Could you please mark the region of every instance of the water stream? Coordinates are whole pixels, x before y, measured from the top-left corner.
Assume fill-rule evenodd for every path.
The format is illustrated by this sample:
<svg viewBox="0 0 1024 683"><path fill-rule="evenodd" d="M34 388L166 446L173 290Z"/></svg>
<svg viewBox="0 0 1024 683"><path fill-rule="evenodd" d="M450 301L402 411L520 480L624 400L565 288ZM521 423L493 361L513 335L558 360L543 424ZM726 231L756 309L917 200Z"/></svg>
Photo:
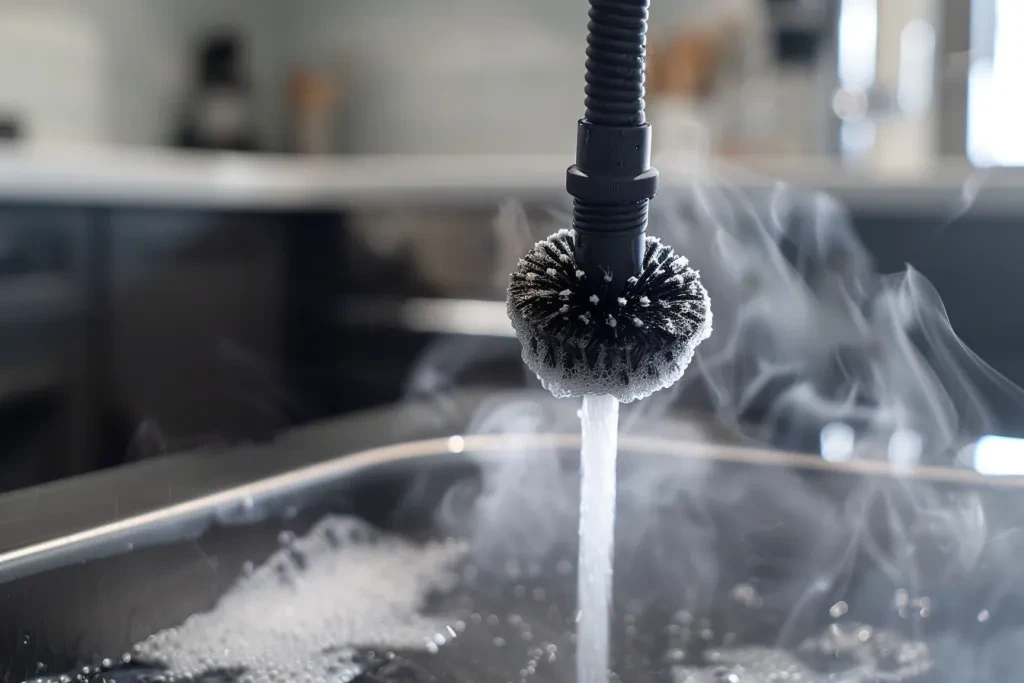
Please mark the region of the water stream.
<svg viewBox="0 0 1024 683"><path fill-rule="evenodd" d="M578 611L576 670L578 683L607 683L610 610L613 569L612 565L616 496L616 473L618 400L609 395L588 395L583 398L582 421L581 477L577 603Z"/></svg>

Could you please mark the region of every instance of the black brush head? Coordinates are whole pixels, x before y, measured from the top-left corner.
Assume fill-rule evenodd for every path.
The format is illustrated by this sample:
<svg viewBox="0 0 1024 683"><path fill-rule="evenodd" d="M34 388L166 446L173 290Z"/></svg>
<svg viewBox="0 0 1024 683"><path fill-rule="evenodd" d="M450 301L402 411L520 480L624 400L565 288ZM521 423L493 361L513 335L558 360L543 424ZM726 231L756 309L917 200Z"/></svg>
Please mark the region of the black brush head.
<svg viewBox="0 0 1024 683"><path fill-rule="evenodd" d="M556 398L608 393L622 402L636 401L677 382L690 362L696 346L710 335L712 319L708 294L687 261L657 239L647 236L641 273L629 279L622 293L609 292L610 276L599 282L589 281L574 259L573 232L565 229L538 243L520 260L517 270L511 276L507 299L508 315L523 346L523 360Z"/></svg>

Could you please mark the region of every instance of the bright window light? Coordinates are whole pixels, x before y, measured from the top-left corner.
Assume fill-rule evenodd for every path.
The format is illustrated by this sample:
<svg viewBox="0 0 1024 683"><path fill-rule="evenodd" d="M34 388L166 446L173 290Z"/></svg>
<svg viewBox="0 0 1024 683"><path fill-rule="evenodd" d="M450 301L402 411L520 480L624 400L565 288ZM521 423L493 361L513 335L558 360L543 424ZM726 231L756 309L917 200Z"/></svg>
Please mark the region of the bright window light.
<svg viewBox="0 0 1024 683"><path fill-rule="evenodd" d="M1024 439L988 435L981 438L976 442L974 450L974 469L982 474L997 476L1024 476Z"/></svg>
<svg viewBox="0 0 1024 683"><path fill-rule="evenodd" d="M1024 166L1024 128L1020 125L1024 117L1024 90L1020 86L1020 76L1024 67L1024 42L1019 38L1024 32L1024 3L1020 0L988 0L977 4L977 8L985 8L992 12L992 22L977 22L991 28L991 52L984 49L985 36L972 37L972 53L977 48L979 56L972 61L969 74L967 149L969 159L975 166Z"/></svg>

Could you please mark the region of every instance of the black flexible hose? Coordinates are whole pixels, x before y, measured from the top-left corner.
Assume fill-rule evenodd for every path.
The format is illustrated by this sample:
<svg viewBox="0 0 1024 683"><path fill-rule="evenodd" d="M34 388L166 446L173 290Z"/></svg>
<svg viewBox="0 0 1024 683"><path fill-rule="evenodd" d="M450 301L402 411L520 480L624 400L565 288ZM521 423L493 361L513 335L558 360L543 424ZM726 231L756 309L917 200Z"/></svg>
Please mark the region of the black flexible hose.
<svg viewBox="0 0 1024 683"><path fill-rule="evenodd" d="M644 118L644 89L647 23L649 0L590 0L587 44L585 116L578 123L576 163L567 172L567 190L574 198L574 221L576 261L586 274L594 290L616 297L628 278L639 273L643 258L649 200L656 195L659 174L650 165L651 128Z"/></svg>
<svg viewBox="0 0 1024 683"><path fill-rule="evenodd" d="M585 118L594 124L616 126L637 126L644 123L644 89L646 34L649 0L591 0L587 42Z"/></svg>

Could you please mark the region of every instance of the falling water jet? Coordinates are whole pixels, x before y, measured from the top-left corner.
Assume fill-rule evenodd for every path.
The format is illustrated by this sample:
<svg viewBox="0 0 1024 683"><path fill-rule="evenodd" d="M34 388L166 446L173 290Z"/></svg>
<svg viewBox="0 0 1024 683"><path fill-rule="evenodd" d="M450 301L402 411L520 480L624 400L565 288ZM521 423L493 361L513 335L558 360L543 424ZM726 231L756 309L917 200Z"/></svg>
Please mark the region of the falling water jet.
<svg viewBox="0 0 1024 683"><path fill-rule="evenodd" d="M608 635L612 572L618 403L635 401L676 383L690 363L696 346L711 334L711 316L708 295L688 260L646 233L650 201L657 192L659 173L650 166L651 128L644 116L645 46L649 0L591 0L586 69L586 113L578 124L576 163L567 170L566 190L573 198L573 231L561 230L530 249L510 278L507 302L509 316L522 346L523 360L555 397L583 397L578 592L577 683L605 683L608 679Z"/></svg>
<svg viewBox="0 0 1024 683"><path fill-rule="evenodd" d="M577 629L577 683L599 683L607 679L609 615L610 611L615 514L618 401L613 396L584 396L582 415L581 490L579 532L579 559L577 603L580 616Z"/></svg>

